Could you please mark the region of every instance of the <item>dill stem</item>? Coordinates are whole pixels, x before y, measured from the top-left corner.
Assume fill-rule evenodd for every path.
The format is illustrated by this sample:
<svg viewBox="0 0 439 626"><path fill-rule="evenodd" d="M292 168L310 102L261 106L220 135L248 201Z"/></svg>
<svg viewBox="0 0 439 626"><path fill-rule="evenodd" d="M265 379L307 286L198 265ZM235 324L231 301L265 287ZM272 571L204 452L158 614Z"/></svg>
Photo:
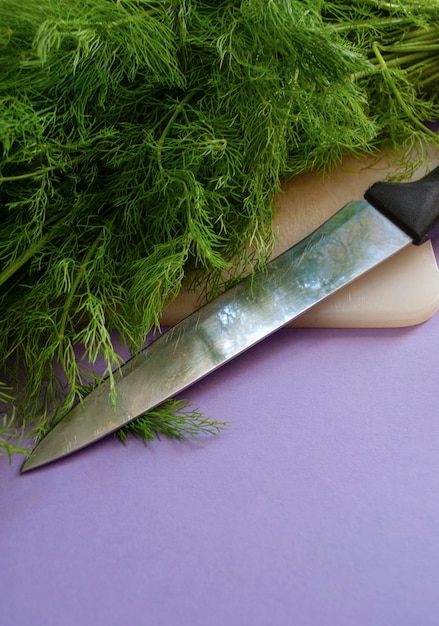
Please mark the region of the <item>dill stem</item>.
<svg viewBox="0 0 439 626"><path fill-rule="evenodd" d="M394 55L387 53L384 57L380 55L387 69L392 68L398 68L407 73L414 73L418 66L422 67L425 66L431 55L426 54L422 52L415 52L417 53L407 54L402 56ZM384 68L377 55L376 58L369 59L372 66L370 70L365 70L355 73L352 77L353 80L357 80L375 74Z"/></svg>
<svg viewBox="0 0 439 626"><path fill-rule="evenodd" d="M180 102L175 109L175 110L164 129L158 141L159 144L163 144L163 143L171 128L175 120L182 110L184 106L200 89L197 88L188 93Z"/></svg>
<svg viewBox="0 0 439 626"><path fill-rule="evenodd" d="M401 94L395 85L384 59L379 50L377 42L373 42L372 47L373 51L377 58L380 66L387 79L389 85L402 111L404 111L407 116L415 126L422 130L423 132L431 137L437 142L438 140L437 134L428 128L420 121L416 118L407 106Z"/></svg>
<svg viewBox="0 0 439 626"><path fill-rule="evenodd" d="M439 71L435 72L437 73L431 74L426 78L419 80L418 83L422 88L424 88L432 83L437 82L439 81Z"/></svg>
<svg viewBox="0 0 439 626"><path fill-rule="evenodd" d="M386 27L395 25L399 26L404 24L411 23L405 18L378 18L374 19L372 24L370 20L365 20L349 21L349 23L337 23L331 24L337 32L341 32L345 31L350 32L357 29L366 28Z"/></svg>
<svg viewBox="0 0 439 626"><path fill-rule="evenodd" d="M61 342L65 339L65 331L68 316L73 300L75 294L84 277L86 267L96 250L103 235L104 229L102 229L95 241L89 248L80 266L64 304L59 329L58 336Z"/></svg>
<svg viewBox="0 0 439 626"><path fill-rule="evenodd" d="M56 169L57 169L57 165L48 167L41 168L30 173L18 175L10 176L0 176L0 184L6 182L21 180L32 178L36 178Z"/></svg>
<svg viewBox="0 0 439 626"><path fill-rule="evenodd" d="M423 52L416 52L400 56L398 55L386 55L385 63L387 68L396 67L403 69L408 66L409 71L413 67L415 62L425 64L430 57L430 55ZM377 59L379 67L382 67L378 59ZM372 62L375 66L376 61L372 60Z"/></svg>
<svg viewBox="0 0 439 626"><path fill-rule="evenodd" d="M436 37L439 33L439 26L430 26L426 29L416 29L406 32L403 37L403 42L411 39L415 39L418 41L422 41L426 40L435 41Z"/></svg>
<svg viewBox="0 0 439 626"><path fill-rule="evenodd" d="M176 107L172 115L168 121L162 133L157 142L158 146L158 161L162 169L161 155L162 151L162 147L167 136L175 121L178 116L182 111L185 105L200 89L196 88L189 92L179 103Z"/></svg>
<svg viewBox="0 0 439 626"><path fill-rule="evenodd" d="M401 6L397 3L387 2L380 0L365 0L366 4L368 4L373 7L379 9L394 9L398 10Z"/></svg>
<svg viewBox="0 0 439 626"><path fill-rule="evenodd" d="M43 248L45 244L47 244L53 236L60 222L58 222L53 229L41 237L38 242L36 242L28 247L23 254L10 265L0 273L0 286L4 284L16 272L31 259L33 255Z"/></svg>
<svg viewBox="0 0 439 626"><path fill-rule="evenodd" d="M406 74L421 77L428 74L429 77L435 77L436 75L438 66L436 60L432 58L425 59L421 59L420 61L409 66L405 71ZM423 82L421 79L421 81L417 80L417 84L422 86Z"/></svg>
<svg viewBox="0 0 439 626"><path fill-rule="evenodd" d="M381 47L384 52L388 51L395 53L407 53L412 51L423 52L427 52L427 53L439 50L439 43L421 43L417 42L415 43L401 44Z"/></svg>

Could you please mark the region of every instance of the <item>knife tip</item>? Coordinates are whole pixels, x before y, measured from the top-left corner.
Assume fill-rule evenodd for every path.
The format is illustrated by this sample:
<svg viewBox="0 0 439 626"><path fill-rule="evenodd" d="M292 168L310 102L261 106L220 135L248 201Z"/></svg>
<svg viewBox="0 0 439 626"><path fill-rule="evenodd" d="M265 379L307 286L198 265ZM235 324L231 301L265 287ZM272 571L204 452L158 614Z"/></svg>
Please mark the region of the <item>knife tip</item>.
<svg viewBox="0 0 439 626"><path fill-rule="evenodd" d="M20 469L20 473L22 474L35 469L42 466L44 463L43 464L39 462L35 459L35 457L32 452L25 460L22 465Z"/></svg>
<svg viewBox="0 0 439 626"><path fill-rule="evenodd" d="M48 464L52 461L58 457L51 456L47 447L44 443L44 438L39 442L38 442L25 459L21 466L20 471L21 474L37 469Z"/></svg>

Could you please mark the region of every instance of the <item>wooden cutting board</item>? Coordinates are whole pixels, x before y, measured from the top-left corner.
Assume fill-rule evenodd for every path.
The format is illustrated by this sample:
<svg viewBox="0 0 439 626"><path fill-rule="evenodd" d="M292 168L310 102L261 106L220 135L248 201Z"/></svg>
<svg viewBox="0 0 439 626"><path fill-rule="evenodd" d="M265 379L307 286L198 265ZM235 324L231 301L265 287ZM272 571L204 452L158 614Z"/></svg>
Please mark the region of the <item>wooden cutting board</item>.
<svg viewBox="0 0 439 626"><path fill-rule="evenodd" d="M399 327L415 325L427 321L439 308L439 273L431 242L418 246L410 246L361 278L319 304L296 320L290 325L306 327ZM351 199L361 199L369 186L394 174L396 170L392 153L382 153L378 159L347 159L328 176L312 173L298 176L286 184L276 203L277 211L274 225L277 239L272 257L276 256L310 233ZM166 310L162 319L162 325L173 325L198 308L199 303L195 293L182 292ZM435 148L426 148L424 165L413 174L413 179L420 178L427 170L439 165L439 151Z"/></svg>

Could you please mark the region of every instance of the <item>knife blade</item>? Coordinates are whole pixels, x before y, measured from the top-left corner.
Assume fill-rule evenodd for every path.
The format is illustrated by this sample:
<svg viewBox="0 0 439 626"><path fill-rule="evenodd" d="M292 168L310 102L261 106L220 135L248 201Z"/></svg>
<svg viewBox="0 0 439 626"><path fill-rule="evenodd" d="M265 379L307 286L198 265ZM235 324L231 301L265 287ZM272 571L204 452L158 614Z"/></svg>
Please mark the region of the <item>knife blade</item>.
<svg viewBox="0 0 439 626"><path fill-rule="evenodd" d="M410 244L419 245L439 233L439 166L418 181L405 183L379 182L369 187L362 201L351 201L310 235L267 264L265 269L244 279L187 317L133 357L115 373L117 397L116 402L111 401L109 378L83 399L39 441L22 466L21 471L25 472L47 464L81 449L115 431L201 379L268 336L320 302Z"/></svg>

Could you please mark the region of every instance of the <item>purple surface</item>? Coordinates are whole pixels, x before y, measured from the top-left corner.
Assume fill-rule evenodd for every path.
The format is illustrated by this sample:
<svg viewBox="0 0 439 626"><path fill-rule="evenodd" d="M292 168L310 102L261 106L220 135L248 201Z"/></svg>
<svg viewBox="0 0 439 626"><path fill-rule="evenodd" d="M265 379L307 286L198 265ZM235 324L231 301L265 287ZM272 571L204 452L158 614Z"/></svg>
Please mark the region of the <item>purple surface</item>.
<svg viewBox="0 0 439 626"><path fill-rule="evenodd" d="M0 555L1 623L7 626L118 626L125 624L163 626L309 626L436 626L439 622L439 418L438 413L439 319L438 315L423 325L406 329L370 330L335 330L285 329L186 392L197 408L213 418L230 421L228 429L218 438L207 439L204 446L164 441L147 446L132 440L126 449L112 437L62 462L39 471L19 476L19 458L10 467L6 459L0 459Z"/></svg>

